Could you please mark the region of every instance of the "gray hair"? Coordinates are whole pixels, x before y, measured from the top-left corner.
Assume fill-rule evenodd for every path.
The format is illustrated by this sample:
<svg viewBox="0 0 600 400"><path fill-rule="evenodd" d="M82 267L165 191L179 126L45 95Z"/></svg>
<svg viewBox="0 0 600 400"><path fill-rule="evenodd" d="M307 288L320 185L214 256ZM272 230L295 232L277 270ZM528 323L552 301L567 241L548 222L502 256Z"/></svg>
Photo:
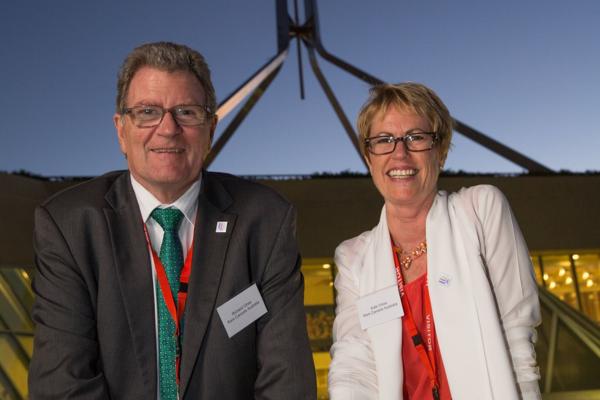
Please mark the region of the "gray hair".
<svg viewBox="0 0 600 400"><path fill-rule="evenodd" d="M206 96L206 105L213 115L216 111L217 103L214 89L210 77L210 70L202 55L197 51L191 49L184 45L167 42L156 42L154 43L147 43L137 47L128 55L119 70L117 88L118 92L116 101L117 113L123 115L126 105L126 101L130 84L136 72L143 67L148 67L172 73L176 71L184 71L189 73L196 77L204 89Z"/></svg>

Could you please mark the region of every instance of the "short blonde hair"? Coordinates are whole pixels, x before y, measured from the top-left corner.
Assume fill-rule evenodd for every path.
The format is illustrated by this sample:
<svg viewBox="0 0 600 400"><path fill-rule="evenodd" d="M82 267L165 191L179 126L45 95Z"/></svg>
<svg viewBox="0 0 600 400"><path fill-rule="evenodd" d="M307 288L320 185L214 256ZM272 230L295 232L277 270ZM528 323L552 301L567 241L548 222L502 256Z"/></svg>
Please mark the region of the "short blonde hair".
<svg viewBox="0 0 600 400"><path fill-rule="evenodd" d="M430 89L424 85L412 82L404 82L397 84L383 84L372 87L369 92L369 97L363 105L358 115L357 126L362 155L370 159L370 154L363 140L369 137L370 128L375 117L382 118L390 107L395 107L400 110L416 114L426 119L429 123L433 132L438 133L438 150L442 158L446 156L450 147L453 130L453 120L447 108L438 96Z"/></svg>

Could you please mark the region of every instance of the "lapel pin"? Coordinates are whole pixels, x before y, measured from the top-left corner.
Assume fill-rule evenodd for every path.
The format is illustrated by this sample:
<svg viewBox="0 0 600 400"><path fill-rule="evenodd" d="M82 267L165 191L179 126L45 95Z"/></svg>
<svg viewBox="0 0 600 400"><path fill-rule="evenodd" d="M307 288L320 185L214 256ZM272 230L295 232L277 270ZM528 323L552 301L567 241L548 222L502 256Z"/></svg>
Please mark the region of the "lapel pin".
<svg viewBox="0 0 600 400"><path fill-rule="evenodd" d="M227 226L228 222L226 221L219 221L217 224L216 229L216 233L225 233L227 229Z"/></svg>
<svg viewBox="0 0 600 400"><path fill-rule="evenodd" d="M449 287L451 279L452 279L450 276L443 273L441 273L439 278L438 283L443 286L445 287Z"/></svg>

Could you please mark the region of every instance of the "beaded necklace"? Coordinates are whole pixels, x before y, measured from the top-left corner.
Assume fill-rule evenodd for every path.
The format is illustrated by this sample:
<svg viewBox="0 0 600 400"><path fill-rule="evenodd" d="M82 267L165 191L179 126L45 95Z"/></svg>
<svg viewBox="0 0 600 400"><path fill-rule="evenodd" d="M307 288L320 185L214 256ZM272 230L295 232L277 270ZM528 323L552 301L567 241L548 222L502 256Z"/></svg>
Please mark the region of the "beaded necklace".
<svg viewBox="0 0 600 400"><path fill-rule="evenodd" d="M394 250L399 254L397 255L407 254L400 263L406 271L411 266L412 261L418 259L422 254L427 253L427 244L426 240L417 245L419 246L409 254L400 248L393 245Z"/></svg>

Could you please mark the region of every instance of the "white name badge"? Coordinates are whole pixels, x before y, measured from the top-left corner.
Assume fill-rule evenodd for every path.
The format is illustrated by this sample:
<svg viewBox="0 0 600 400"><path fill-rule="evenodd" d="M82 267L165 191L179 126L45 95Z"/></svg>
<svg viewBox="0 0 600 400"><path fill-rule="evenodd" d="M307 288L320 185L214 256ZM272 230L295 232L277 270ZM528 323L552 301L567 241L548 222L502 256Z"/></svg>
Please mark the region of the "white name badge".
<svg viewBox="0 0 600 400"><path fill-rule="evenodd" d="M217 310L229 337L230 338L268 312L267 309L255 283L248 288L225 303L216 309Z"/></svg>
<svg viewBox="0 0 600 400"><path fill-rule="evenodd" d="M400 317L404 315L404 313L397 286L393 285L357 299L356 303L362 331L367 329Z"/></svg>

